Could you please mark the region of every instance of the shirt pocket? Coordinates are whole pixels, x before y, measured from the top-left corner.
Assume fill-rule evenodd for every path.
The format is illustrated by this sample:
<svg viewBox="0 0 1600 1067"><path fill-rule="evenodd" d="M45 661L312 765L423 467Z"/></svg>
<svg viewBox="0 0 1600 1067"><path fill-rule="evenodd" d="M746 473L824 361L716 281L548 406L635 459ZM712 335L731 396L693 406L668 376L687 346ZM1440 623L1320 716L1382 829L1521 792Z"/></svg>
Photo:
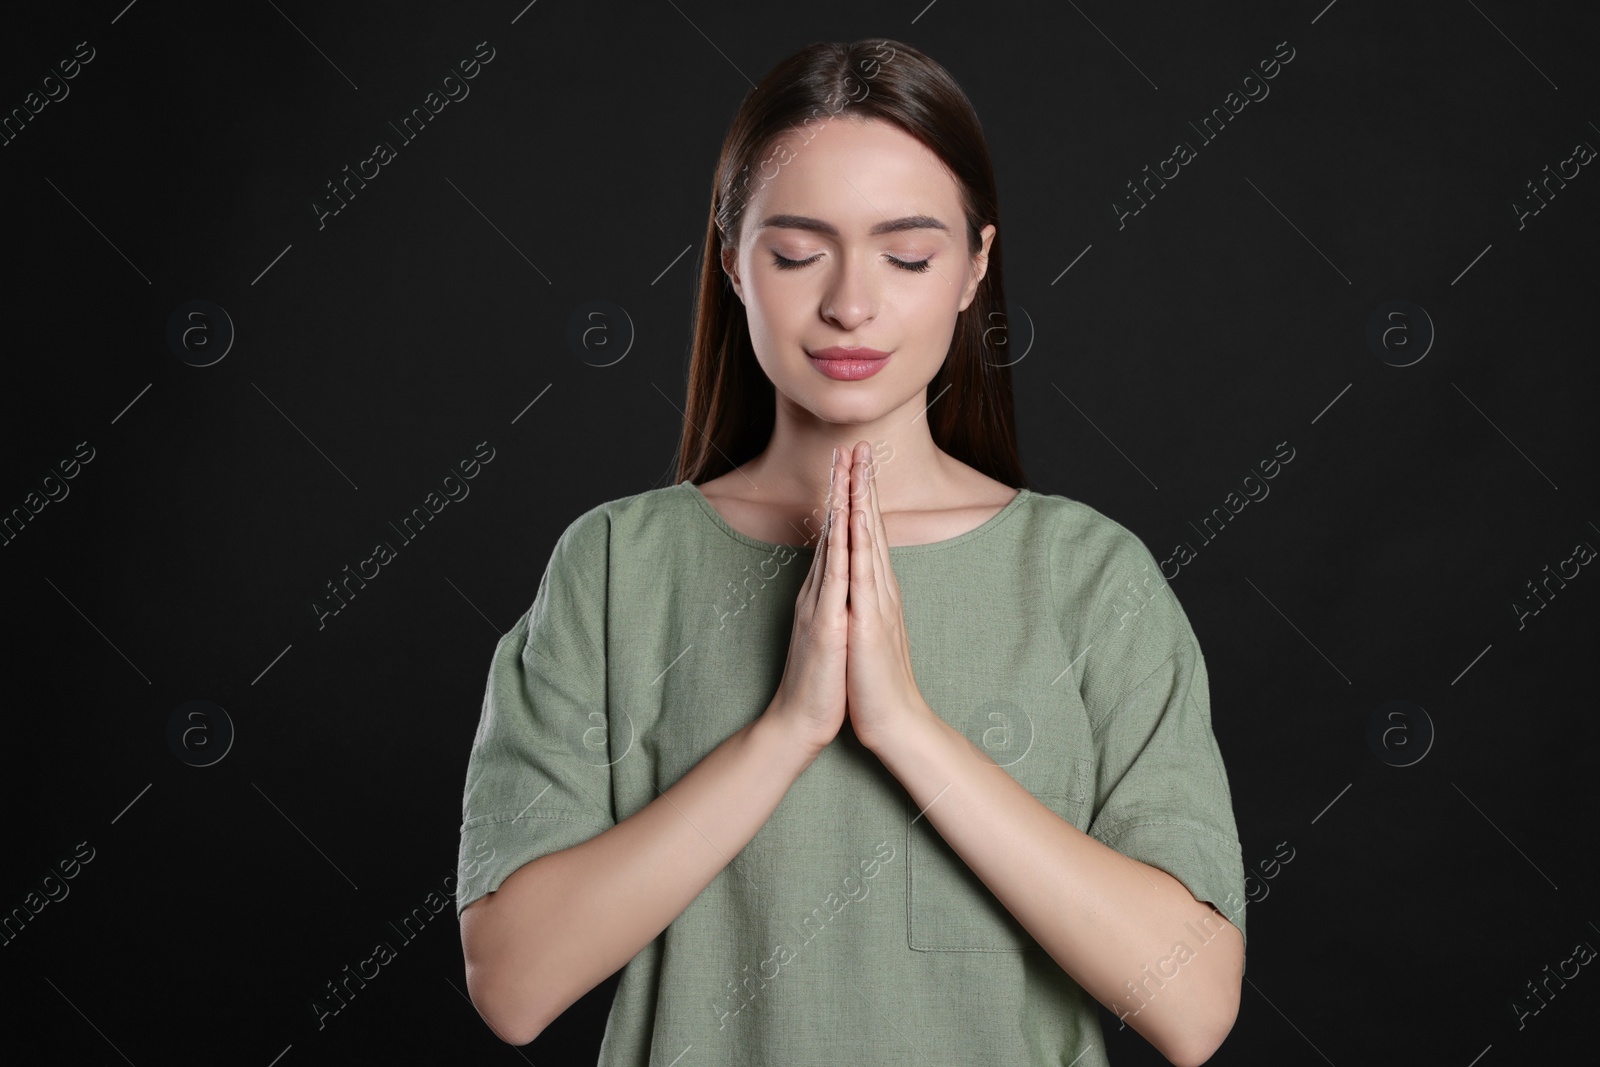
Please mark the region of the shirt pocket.
<svg viewBox="0 0 1600 1067"><path fill-rule="evenodd" d="M1001 952L1042 951L1041 946L1002 904L924 816L918 818L908 796L906 845L908 878L907 895L908 946L920 951L978 951ZM1094 761L1086 757L1073 756L1065 791L1033 793L1041 803L1080 830L1088 829Z"/></svg>

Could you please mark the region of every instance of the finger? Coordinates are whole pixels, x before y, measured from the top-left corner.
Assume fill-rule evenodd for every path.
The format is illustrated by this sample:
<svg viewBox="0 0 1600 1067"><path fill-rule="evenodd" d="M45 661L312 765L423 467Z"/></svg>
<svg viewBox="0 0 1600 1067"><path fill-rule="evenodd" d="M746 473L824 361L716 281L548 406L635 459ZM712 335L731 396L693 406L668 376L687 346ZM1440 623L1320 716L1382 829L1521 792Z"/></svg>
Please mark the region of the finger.
<svg viewBox="0 0 1600 1067"><path fill-rule="evenodd" d="M861 497L864 521L869 531L872 550L873 582L878 594L877 602L881 611L887 607L888 583L891 579L887 550L887 533L878 508L875 484L874 459L870 444L862 441L859 447L863 481Z"/></svg>
<svg viewBox="0 0 1600 1067"><path fill-rule="evenodd" d="M901 605L897 579L890 560L888 535L879 501L877 487L877 464L868 462L868 492L874 524L874 539L879 567L877 574L877 584L880 591L880 608L890 629L904 634L904 613ZM905 637L905 648L909 651L909 636Z"/></svg>
<svg viewBox="0 0 1600 1067"><path fill-rule="evenodd" d="M854 468L852 472L850 513L851 567L850 579L854 593L853 602L878 608L879 593L874 573L875 569L874 542L868 511L869 506L867 464L865 458L859 456L859 449L852 449Z"/></svg>
<svg viewBox="0 0 1600 1067"><path fill-rule="evenodd" d="M889 540L880 505L877 486L877 466L874 460L869 458L868 467L868 492L874 531L874 541L877 551L880 581L886 599L892 599L895 589L895 579L889 556Z"/></svg>
<svg viewBox="0 0 1600 1067"><path fill-rule="evenodd" d="M802 593L814 604L826 565L830 528L829 516L833 505L838 459L837 449L835 448L829 474L823 509L824 514L818 528L816 542L813 547L813 557L802 587Z"/></svg>
<svg viewBox="0 0 1600 1067"><path fill-rule="evenodd" d="M821 598L826 601L821 608L831 614L844 611L850 584L850 533L848 529L850 470L842 461L844 457L840 456L834 483L834 493L828 519L828 540Z"/></svg>

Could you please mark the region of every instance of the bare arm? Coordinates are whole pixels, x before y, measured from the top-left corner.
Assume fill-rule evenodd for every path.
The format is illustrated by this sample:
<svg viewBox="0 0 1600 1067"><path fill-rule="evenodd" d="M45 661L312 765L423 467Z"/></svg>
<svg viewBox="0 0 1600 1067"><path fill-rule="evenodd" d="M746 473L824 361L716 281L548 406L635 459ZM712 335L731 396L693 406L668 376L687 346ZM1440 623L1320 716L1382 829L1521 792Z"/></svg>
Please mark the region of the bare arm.
<svg viewBox="0 0 1600 1067"><path fill-rule="evenodd" d="M1183 884L1165 872L1116 852L1055 814L993 760L924 705L911 724L873 750L905 787L930 823L1047 952L1090 995L1127 1022L1172 1063L1183 1067L1205 1063L1222 1043L1236 1019L1242 984L1244 947L1241 933L1210 905L1197 901Z"/></svg>
<svg viewBox="0 0 1600 1067"><path fill-rule="evenodd" d="M1003 767L935 713L916 687L897 580L892 571L867 441L856 447L857 473L850 478L851 509L849 714L859 739L903 785L928 823L1048 954L1088 994L1125 1020L1176 1067L1196 1067L1210 1059L1232 1028L1239 1008L1245 950L1242 931L1170 874L1113 849L1048 808Z"/></svg>
<svg viewBox="0 0 1600 1067"><path fill-rule="evenodd" d="M785 793L821 750L814 740L770 709L766 714L732 734L672 786L638 812L590 840L531 861L510 874L498 889L467 906L460 918L469 994L484 1020L501 1039L516 1046L527 1043L584 994L627 963L675 919L765 824Z"/></svg>
<svg viewBox="0 0 1600 1067"><path fill-rule="evenodd" d="M465 908L460 916L469 994L490 1029L510 1044L528 1044L571 1004L633 958L677 917L765 824L791 785L838 733L845 718L846 599L848 586L848 547L841 500L833 489L841 458L836 449L830 475L827 512L809 570L797 597L784 675L764 714L726 739L669 788L636 813L588 841L529 862L510 874L498 889Z"/></svg>

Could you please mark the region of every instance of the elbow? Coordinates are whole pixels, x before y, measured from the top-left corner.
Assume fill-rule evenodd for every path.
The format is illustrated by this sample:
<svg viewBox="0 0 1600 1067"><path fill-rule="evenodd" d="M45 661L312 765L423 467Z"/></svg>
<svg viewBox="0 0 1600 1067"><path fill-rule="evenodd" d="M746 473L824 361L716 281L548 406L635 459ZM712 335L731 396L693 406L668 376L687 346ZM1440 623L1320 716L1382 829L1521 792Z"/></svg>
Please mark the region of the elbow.
<svg viewBox="0 0 1600 1067"><path fill-rule="evenodd" d="M492 893L468 906L461 915L463 955L468 998L485 1024L503 1042L516 1046L526 1045L536 1039L553 1017L543 1013L545 999L538 990L530 989L522 976L537 974L539 970L506 958L502 950L508 938L495 922L496 915Z"/></svg>
<svg viewBox="0 0 1600 1067"><path fill-rule="evenodd" d="M492 1022L486 1014L484 1020L494 1034L503 1042L512 1046L524 1046L533 1042L542 1032L545 1024L525 1018L506 1021L498 1023Z"/></svg>
<svg viewBox="0 0 1600 1067"><path fill-rule="evenodd" d="M537 1038L543 1028L536 1026L519 1025L494 1021L488 1014L480 1011L480 1015L491 1031L503 1042L512 1046L526 1046Z"/></svg>
<svg viewBox="0 0 1600 1067"><path fill-rule="evenodd" d="M1163 1054L1174 1067L1199 1067L1209 1061L1220 1046L1220 1042L1197 1041L1184 1048Z"/></svg>
<svg viewBox="0 0 1600 1067"><path fill-rule="evenodd" d="M516 1046L524 1046L533 1042L543 1030L543 1024L523 1025L521 1029L498 1029L492 1025L490 1028L500 1040L509 1045Z"/></svg>
<svg viewBox="0 0 1600 1067"><path fill-rule="evenodd" d="M1244 966L1244 946L1242 934L1230 925L1233 934L1222 947L1227 955L1212 960L1216 968L1196 993L1197 999L1190 1002L1181 1032L1173 1034L1158 1050L1175 1067L1197 1067L1210 1061L1229 1035L1236 1021L1241 1003Z"/></svg>
<svg viewBox="0 0 1600 1067"><path fill-rule="evenodd" d="M529 1010L527 998L520 997L486 973L486 968L468 966L467 981L469 999L485 1024L499 1039L509 1045L524 1046L534 1041L548 1024L549 1019Z"/></svg>
<svg viewBox="0 0 1600 1067"><path fill-rule="evenodd" d="M1160 1050L1163 1056L1175 1067L1200 1067L1211 1060L1230 1033L1236 1020L1241 992L1236 984L1225 991L1224 1003L1217 1005L1204 1019L1199 1020L1182 1035Z"/></svg>

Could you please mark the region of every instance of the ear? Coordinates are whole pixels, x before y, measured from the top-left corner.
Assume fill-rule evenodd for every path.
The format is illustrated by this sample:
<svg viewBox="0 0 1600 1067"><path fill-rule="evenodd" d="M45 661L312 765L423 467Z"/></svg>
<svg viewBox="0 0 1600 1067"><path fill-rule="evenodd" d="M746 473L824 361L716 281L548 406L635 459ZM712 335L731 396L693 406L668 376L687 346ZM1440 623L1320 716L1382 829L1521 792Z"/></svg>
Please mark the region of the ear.
<svg viewBox="0 0 1600 1067"><path fill-rule="evenodd" d="M741 280L738 275L738 251L736 247L723 246L720 251L720 258L722 267L730 281L731 287L742 303L744 303Z"/></svg>
<svg viewBox="0 0 1600 1067"><path fill-rule="evenodd" d="M980 248L972 258L973 267L971 276L963 291L957 312L966 310L975 297L976 291L987 270L989 252L996 230L994 224L988 224L980 231L981 243Z"/></svg>

